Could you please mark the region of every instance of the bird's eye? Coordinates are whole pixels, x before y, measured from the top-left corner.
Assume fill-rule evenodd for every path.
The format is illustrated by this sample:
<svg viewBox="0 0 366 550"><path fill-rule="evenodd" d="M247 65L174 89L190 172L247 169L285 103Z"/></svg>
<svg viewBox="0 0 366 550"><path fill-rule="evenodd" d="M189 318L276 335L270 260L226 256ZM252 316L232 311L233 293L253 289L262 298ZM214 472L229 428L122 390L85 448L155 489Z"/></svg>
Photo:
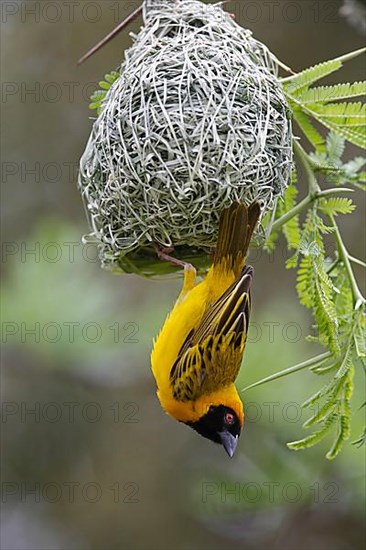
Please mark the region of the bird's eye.
<svg viewBox="0 0 366 550"><path fill-rule="evenodd" d="M226 413L225 418L225 422L230 425L234 423L235 422L235 418L233 414L231 413Z"/></svg>

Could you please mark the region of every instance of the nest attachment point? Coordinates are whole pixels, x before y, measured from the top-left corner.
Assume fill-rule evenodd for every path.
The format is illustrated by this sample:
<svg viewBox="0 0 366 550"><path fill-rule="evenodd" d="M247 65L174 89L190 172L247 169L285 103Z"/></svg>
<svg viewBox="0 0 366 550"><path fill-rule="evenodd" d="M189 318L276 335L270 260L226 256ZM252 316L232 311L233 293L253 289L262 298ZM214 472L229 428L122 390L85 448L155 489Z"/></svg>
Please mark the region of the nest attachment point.
<svg viewBox="0 0 366 550"><path fill-rule="evenodd" d="M145 25L137 35L120 68L120 75L107 94L81 161L79 183L83 195L92 229L91 238L100 244L102 265L112 268L121 267L123 258L133 251L135 255L154 242L177 250L208 251L214 246L217 235L220 212L234 201L261 201L263 213L272 207L274 199L282 194L289 181L292 164L292 138L290 114L284 94L278 81L276 59L264 45L252 38L250 31L242 28L218 5L207 5L191 0L147 0L144 11Z"/></svg>

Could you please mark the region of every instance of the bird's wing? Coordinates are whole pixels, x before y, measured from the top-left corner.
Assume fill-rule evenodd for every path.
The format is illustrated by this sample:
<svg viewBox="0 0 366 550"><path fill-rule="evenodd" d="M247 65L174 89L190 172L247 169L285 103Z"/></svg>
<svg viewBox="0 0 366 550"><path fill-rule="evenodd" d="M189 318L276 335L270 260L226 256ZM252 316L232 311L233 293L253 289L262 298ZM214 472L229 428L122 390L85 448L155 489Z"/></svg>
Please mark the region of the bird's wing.
<svg viewBox="0 0 366 550"><path fill-rule="evenodd" d="M227 290L221 297L208 308L197 328L191 330L183 344L170 373L170 381L174 398L180 401L195 400L202 395L209 393L234 382L240 368L248 328L250 311L250 287L254 269L247 265L241 275Z"/></svg>

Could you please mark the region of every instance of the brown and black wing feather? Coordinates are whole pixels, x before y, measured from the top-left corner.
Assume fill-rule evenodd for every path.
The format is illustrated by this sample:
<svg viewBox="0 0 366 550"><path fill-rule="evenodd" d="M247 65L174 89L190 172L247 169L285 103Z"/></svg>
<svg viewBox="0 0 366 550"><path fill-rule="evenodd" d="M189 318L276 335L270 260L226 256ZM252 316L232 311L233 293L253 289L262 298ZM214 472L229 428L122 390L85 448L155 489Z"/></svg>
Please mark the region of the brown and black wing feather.
<svg viewBox="0 0 366 550"><path fill-rule="evenodd" d="M170 373L170 381L174 398L180 401L195 400L202 395L209 393L234 382L239 371L244 350L249 321L251 303L250 298L250 289L253 273L252 267L246 266L240 276L227 290L222 296L207 309L200 324L196 329L192 329L185 340Z"/></svg>
<svg viewBox="0 0 366 550"><path fill-rule="evenodd" d="M218 239L215 251L214 260L214 265L219 264L223 259L227 263L227 267L233 271L236 277L239 277L242 270L252 236L261 212L259 204L255 202L248 207L244 204L235 202L227 209L223 211L220 220Z"/></svg>

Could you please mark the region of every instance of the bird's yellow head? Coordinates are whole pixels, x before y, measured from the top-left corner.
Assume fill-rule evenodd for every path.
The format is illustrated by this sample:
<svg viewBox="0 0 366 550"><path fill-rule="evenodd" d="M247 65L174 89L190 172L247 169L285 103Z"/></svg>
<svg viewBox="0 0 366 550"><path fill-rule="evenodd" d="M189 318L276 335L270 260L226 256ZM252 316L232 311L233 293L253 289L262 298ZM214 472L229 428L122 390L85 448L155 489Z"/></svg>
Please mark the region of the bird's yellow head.
<svg viewBox="0 0 366 550"><path fill-rule="evenodd" d="M242 415L236 413L233 408L221 405L211 405L206 413L197 420L192 422L184 422L196 431L202 436L209 439L214 442L222 445L230 457L232 457L236 449L243 424L242 419Z"/></svg>

